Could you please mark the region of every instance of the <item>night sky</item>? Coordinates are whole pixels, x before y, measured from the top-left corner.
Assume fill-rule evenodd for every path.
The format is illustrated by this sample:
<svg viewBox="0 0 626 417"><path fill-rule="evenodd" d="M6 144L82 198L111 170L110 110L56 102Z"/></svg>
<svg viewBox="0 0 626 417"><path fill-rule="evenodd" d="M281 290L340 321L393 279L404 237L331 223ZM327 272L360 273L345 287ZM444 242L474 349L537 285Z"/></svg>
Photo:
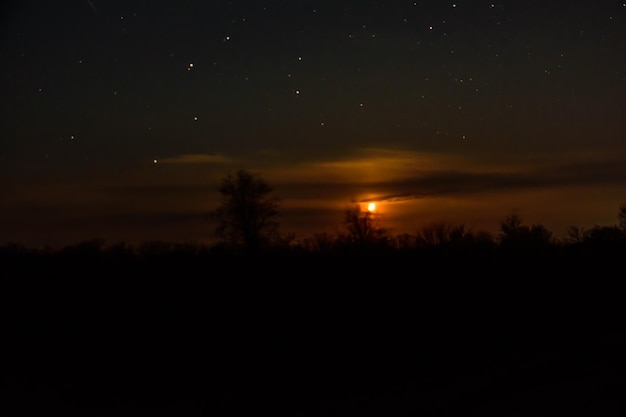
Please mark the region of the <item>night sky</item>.
<svg viewBox="0 0 626 417"><path fill-rule="evenodd" d="M0 243L18 242L33 246L58 246L95 238L132 243L153 240L210 242L214 226L204 217L217 203L219 181L228 173L243 168L262 175L281 199L281 230L305 237L318 232L336 232L351 201L376 201L384 224L393 233L416 233L419 227L441 221L496 233L499 220L516 211L526 223L541 223L559 237L571 226L616 225L619 206L626 203L626 3L622 1L449 0L411 1L316 1L84 0L60 1L24 0L2 5L0 41L1 136L0 149Z"/></svg>

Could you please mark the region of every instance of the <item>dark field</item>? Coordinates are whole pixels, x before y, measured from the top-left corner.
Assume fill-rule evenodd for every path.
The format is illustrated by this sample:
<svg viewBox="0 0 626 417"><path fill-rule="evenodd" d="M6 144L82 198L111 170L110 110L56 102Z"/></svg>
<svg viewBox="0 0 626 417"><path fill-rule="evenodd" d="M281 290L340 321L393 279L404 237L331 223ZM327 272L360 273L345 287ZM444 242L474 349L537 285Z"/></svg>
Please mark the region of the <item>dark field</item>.
<svg viewBox="0 0 626 417"><path fill-rule="evenodd" d="M3 254L2 303L2 416L157 416L298 415L465 416L620 416L624 414L626 332L623 325L623 250L530 252L356 251L337 253L266 253L255 256L184 251L137 256L120 251L105 254L83 250L51 255L7 251Z"/></svg>

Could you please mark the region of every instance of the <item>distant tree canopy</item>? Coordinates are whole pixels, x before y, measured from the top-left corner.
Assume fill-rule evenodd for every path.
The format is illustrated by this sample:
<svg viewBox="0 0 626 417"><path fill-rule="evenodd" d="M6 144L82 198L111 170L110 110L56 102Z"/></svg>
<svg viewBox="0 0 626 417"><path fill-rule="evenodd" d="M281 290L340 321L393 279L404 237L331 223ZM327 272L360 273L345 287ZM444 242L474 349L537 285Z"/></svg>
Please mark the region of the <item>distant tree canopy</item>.
<svg viewBox="0 0 626 417"><path fill-rule="evenodd" d="M415 242L418 247L443 247L454 248L469 247L470 245L479 246L483 246L490 245L493 239L490 233L482 231L475 232L468 228L463 224L453 225L441 222L436 222L425 226L417 233Z"/></svg>
<svg viewBox="0 0 626 417"><path fill-rule="evenodd" d="M242 247L249 251L253 251L269 244L278 238L278 224L277 219L279 206L277 197L272 196L273 188L263 179L258 174L254 174L244 169L240 169L234 174L229 174L222 180L219 190L221 197L220 205L211 214L217 221L216 232L217 236L229 244Z"/></svg>
<svg viewBox="0 0 626 417"><path fill-rule="evenodd" d="M500 235L499 233L500 246L504 248L544 248L554 243L553 233L541 224L534 224L531 226L524 225L520 216L516 213L514 213L504 219L500 224Z"/></svg>

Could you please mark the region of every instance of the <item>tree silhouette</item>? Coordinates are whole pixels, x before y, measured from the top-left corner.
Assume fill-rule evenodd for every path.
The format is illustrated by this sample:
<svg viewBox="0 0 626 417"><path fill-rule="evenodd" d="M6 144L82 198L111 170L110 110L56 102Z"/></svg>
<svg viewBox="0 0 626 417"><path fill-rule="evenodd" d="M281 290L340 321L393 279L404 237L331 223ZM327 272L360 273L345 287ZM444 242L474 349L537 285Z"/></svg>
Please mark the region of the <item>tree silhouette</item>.
<svg viewBox="0 0 626 417"><path fill-rule="evenodd" d="M626 242L626 237L622 229L615 225L609 226L602 226L596 225L586 232L584 240L586 244L600 245L604 245L608 246L620 244Z"/></svg>
<svg viewBox="0 0 626 417"><path fill-rule="evenodd" d="M521 249L524 248L529 249L533 248L536 249L548 247L554 243L553 233L541 224L534 224L531 226L523 225L521 217L517 213L513 213L502 221L500 225L499 243L501 247Z"/></svg>
<svg viewBox="0 0 626 417"><path fill-rule="evenodd" d="M621 206L620 206L618 214L619 227L622 231L626 232L626 204L625 204Z"/></svg>
<svg viewBox="0 0 626 417"><path fill-rule="evenodd" d="M567 231L567 242L571 244L579 244L584 241L587 231L584 227L572 226L570 226Z"/></svg>
<svg viewBox="0 0 626 417"><path fill-rule="evenodd" d="M347 209L345 213L344 221L346 232L343 236L347 243L361 246L366 245L380 244L387 243L388 234L387 230L380 225L380 217L373 212L368 210L364 212L361 209L359 204L355 204Z"/></svg>
<svg viewBox="0 0 626 417"><path fill-rule="evenodd" d="M240 169L234 175L229 173L222 181L219 190L221 201L219 207L211 213L218 223L215 230L216 234L227 243L235 246L242 247L247 251L253 251L269 244L278 238L278 223L276 219L278 215L278 198L271 196L273 189L259 174L254 174L244 169Z"/></svg>
<svg viewBox="0 0 626 417"><path fill-rule="evenodd" d="M485 246L493 244L493 238L488 232L474 232L463 224L453 225L442 222L436 222L422 228L418 233L416 238L416 242L419 247L438 247L459 248L472 246Z"/></svg>
<svg viewBox="0 0 626 417"><path fill-rule="evenodd" d="M329 252L333 250L336 246L337 240L335 236L329 233L325 232L318 233L314 233L311 237L306 238L302 241L301 246L311 253Z"/></svg>
<svg viewBox="0 0 626 417"><path fill-rule="evenodd" d="M424 227L418 232L417 241L420 246L439 246L449 242L450 238L450 234L451 226L445 223L441 222L437 222Z"/></svg>

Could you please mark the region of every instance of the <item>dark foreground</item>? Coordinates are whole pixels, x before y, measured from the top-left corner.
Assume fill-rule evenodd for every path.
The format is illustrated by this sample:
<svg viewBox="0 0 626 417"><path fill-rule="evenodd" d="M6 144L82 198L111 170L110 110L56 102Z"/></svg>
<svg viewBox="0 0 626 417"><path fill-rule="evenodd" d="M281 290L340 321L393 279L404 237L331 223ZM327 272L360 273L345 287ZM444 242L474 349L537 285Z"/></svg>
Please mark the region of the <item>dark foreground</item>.
<svg viewBox="0 0 626 417"><path fill-rule="evenodd" d="M106 264L78 261L12 265L2 283L2 385L1 416L233 416L237 415L310 416L380 415L385 416L624 416L626 334L623 324L624 301L619 272L588 262L583 265L526 263L474 261L373 259L355 256L348 259L223 259L209 264L191 261L147 264L122 262Z"/></svg>

